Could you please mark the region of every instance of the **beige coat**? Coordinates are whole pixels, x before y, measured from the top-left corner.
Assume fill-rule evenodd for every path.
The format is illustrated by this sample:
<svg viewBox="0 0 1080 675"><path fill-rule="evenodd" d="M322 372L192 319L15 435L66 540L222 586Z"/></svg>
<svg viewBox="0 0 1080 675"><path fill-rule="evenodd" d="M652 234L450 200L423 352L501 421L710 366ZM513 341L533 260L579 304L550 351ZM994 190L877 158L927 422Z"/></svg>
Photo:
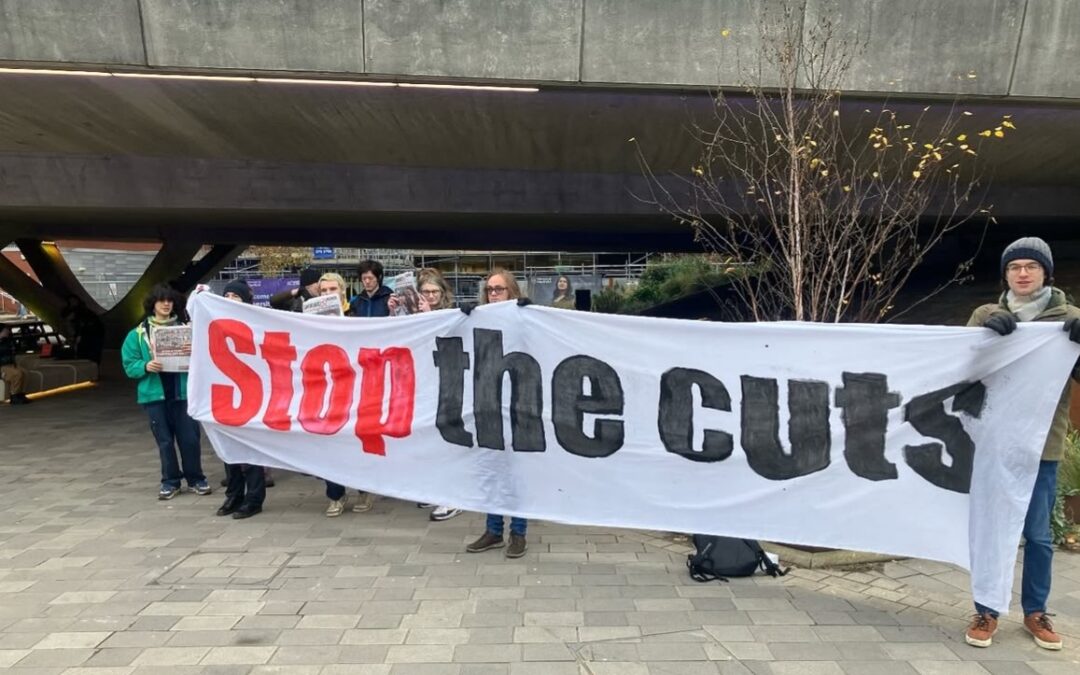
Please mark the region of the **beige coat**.
<svg viewBox="0 0 1080 675"><path fill-rule="evenodd" d="M1043 461L1060 461L1064 455L1065 440L1070 424L1071 382L1067 382L1058 403L1042 455ZM1050 301L1046 309L1036 317L1033 321L1063 322L1071 318L1080 318L1080 309L1070 304L1064 292L1056 288L1052 288ZM997 313L1008 312L1004 294L997 303L982 305L975 310L968 321L967 326L982 326L988 318ZM1080 360L1072 366L1072 379L1080 382Z"/></svg>

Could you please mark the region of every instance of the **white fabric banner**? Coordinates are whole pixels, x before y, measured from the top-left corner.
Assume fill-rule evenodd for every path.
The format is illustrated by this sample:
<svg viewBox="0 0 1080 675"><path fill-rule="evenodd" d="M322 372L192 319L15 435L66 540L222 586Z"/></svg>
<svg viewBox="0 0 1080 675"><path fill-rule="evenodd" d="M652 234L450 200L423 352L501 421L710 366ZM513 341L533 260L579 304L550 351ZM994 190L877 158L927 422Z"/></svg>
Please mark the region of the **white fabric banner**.
<svg viewBox="0 0 1080 675"><path fill-rule="evenodd" d="M1057 324L1023 324L1008 338L975 328L780 323L731 324L602 315L504 303L478 307L468 316L455 309L387 319L307 316L248 306L202 292L190 302L194 331L188 405L224 461L287 468L381 495L495 513L571 523L713 534L904 555L952 562L972 570L974 599L1001 612L1008 610L1017 545L1043 446L1061 390L1080 351Z"/></svg>

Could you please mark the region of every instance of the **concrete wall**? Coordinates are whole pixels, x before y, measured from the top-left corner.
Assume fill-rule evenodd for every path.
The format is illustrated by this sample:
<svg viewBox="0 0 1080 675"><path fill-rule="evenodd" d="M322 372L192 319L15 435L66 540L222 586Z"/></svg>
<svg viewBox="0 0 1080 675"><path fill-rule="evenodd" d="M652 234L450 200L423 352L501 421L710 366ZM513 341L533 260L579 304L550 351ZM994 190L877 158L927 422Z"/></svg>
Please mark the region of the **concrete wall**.
<svg viewBox="0 0 1080 675"><path fill-rule="evenodd" d="M108 64L146 64L140 25L138 0L0 0L0 59Z"/></svg>
<svg viewBox="0 0 1080 675"><path fill-rule="evenodd" d="M756 64L760 53L756 0L242 0L0 0L0 60L142 65L164 67L349 73L387 77L438 77L573 83L604 83L685 86L739 85ZM854 91L1002 96L1080 97L1080 1L1061 0L808 0L804 37L819 16L831 17L842 33L867 45L852 67L847 87Z"/></svg>

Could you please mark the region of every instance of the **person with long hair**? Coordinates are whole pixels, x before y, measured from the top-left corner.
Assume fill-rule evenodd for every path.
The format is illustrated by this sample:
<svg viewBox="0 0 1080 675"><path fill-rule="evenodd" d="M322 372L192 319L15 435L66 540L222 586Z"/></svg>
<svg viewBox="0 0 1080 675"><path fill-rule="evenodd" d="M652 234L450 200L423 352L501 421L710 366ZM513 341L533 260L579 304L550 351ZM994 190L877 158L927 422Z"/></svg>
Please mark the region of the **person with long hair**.
<svg viewBox="0 0 1080 675"><path fill-rule="evenodd" d="M451 308L454 302L453 294L443 275L437 269L427 268L420 270L417 275L417 288L419 296L419 312L433 311ZM448 520L461 514L463 510L452 507L435 505L429 514L430 520L438 522ZM422 508L428 508L434 505L427 504L417 504Z"/></svg>
<svg viewBox="0 0 1080 675"><path fill-rule="evenodd" d="M121 350L122 363L126 376L137 381L137 401L147 413L154 438L158 447L161 466L161 478L158 496L159 500L168 500L180 493L182 480L186 480L189 488L201 496L213 493L201 468L201 438L198 423L190 417L187 411L187 372L165 372L162 363L154 358L155 331L165 327L185 324L187 316L183 309L183 297L168 285L161 284L154 287L143 300L144 318L128 333Z"/></svg>
<svg viewBox="0 0 1080 675"><path fill-rule="evenodd" d="M576 307L574 291L569 278L564 275L560 275L556 281L551 304L552 307L564 309L575 309Z"/></svg>
<svg viewBox="0 0 1080 675"><path fill-rule="evenodd" d="M514 300L518 300L519 304L527 303L513 274L503 269L497 268L490 273L481 286L479 301L481 305ZM466 547L466 552L475 553L503 547L505 545L503 535L505 520L502 514L487 514L485 533ZM506 553L506 558L521 558L527 550L526 533L528 521L524 518L510 517L510 538Z"/></svg>

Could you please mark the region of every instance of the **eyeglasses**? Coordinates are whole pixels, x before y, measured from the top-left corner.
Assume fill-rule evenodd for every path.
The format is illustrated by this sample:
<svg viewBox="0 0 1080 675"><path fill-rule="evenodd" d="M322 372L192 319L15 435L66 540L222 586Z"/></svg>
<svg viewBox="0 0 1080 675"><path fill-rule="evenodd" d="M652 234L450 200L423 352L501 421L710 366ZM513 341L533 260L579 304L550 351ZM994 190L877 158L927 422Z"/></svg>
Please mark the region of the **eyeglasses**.
<svg viewBox="0 0 1080 675"><path fill-rule="evenodd" d="M510 289L504 286L490 286L486 288L486 293L489 295L498 295L506 292Z"/></svg>
<svg viewBox="0 0 1080 675"><path fill-rule="evenodd" d="M1017 274L1022 270L1028 273L1033 273L1043 270L1042 264L1035 262L1023 264L1010 264L1006 266L1006 272L1010 274Z"/></svg>

